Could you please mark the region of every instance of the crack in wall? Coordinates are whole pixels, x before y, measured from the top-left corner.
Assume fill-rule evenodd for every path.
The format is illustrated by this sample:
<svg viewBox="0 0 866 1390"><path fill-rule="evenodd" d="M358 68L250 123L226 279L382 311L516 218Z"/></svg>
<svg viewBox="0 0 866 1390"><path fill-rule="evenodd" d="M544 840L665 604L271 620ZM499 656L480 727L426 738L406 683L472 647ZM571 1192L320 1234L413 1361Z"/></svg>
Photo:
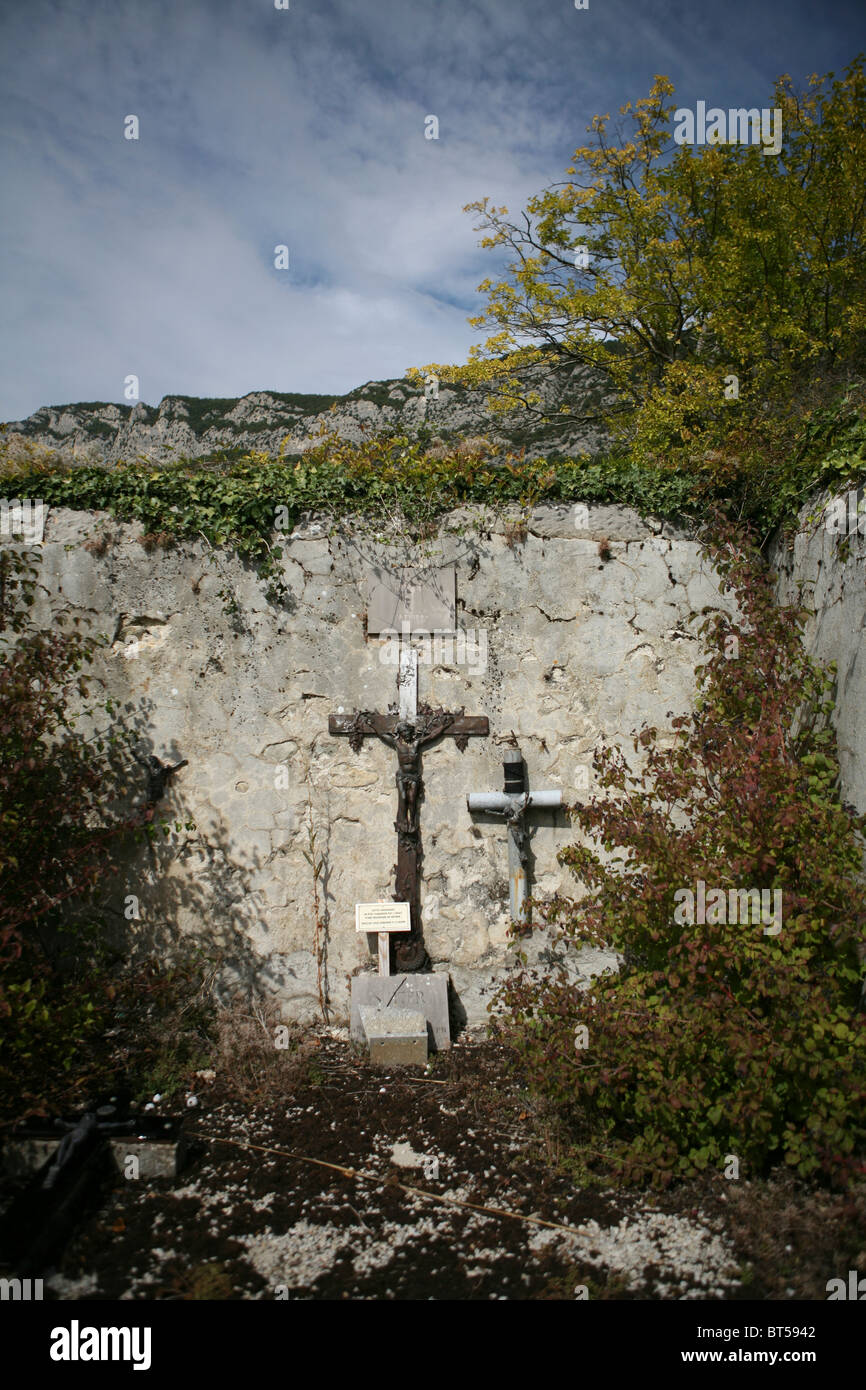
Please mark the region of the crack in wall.
<svg viewBox="0 0 866 1390"><path fill-rule="evenodd" d="M579 621L577 613L571 617L555 617L548 614L538 603L534 603L529 606L534 608L550 623L570 623Z"/></svg>

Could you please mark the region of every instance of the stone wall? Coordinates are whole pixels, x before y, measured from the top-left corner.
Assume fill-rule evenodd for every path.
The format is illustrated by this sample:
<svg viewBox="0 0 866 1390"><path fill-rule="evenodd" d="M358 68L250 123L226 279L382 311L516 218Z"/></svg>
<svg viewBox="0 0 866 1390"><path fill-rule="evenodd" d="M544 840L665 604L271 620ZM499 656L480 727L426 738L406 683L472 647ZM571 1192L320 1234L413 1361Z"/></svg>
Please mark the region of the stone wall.
<svg viewBox="0 0 866 1390"><path fill-rule="evenodd" d="M396 668L385 660L390 643L365 632L366 581L371 566L410 558L346 529L330 536L314 522L285 542L283 566L290 597L281 608L268 601L261 582L230 553L214 554L204 542L145 552L138 524L121 525L105 515L56 510L47 515L42 576L53 598L83 613L111 640L98 666L107 691L139 723L141 753L189 763L175 778L163 805L171 820L193 818L196 827L134 852L105 906L123 930L167 946L178 928L220 948L233 976L278 993L285 1017L312 1018L318 1013L310 818L323 868L319 882L326 986L334 1018L346 1018L349 975L375 966L367 940L354 932L354 903L390 897L396 855L394 753L369 740L358 753L328 733L328 714L360 708L385 710L396 697ZM468 813L467 793L501 788L503 749L514 735L526 759L531 789L560 788L566 801L580 800L593 785L590 756L601 738L620 741L631 752L630 730L689 708L699 650L694 614L706 606L724 607L713 572L694 539L621 508L572 508L538 507L525 530L473 511L449 517L425 562L456 564L458 627L470 636L465 649L421 651L419 699L490 718L490 737L472 739L462 754L447 738L424 756L425 797L420 814L424 848L423 913L427 946L436 969L449 972L469 1020L482 1021L490 987L506 968L508 919L505 827L497 820ZM531 841L537 895L578 890L555 856L575 835L560 812L537 814ZM587 952L581 968L597 971L606 959ZM133 897L140 917L126 921Z"/></svg>

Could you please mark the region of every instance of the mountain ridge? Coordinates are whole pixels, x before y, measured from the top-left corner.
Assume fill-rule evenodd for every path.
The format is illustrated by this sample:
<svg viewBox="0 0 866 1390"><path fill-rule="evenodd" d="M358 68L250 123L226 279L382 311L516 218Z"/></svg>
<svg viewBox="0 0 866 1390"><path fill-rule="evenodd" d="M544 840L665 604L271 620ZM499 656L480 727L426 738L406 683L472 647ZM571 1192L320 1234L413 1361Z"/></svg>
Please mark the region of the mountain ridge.
<svg viewBox="0 0 866 1390"><path fill-rule="evenodd" d="M504 452L522 451L527 460L550 455L596 454L607 444L607 433L600 421L575 417L543 421L525 407L504 415L488 409L489 388L438 382L429 396L405 377L367 382L342 396L260 390L238 397L196 397L175 393L163 397L158 406L94 401L44 406L23 420L3 423L0 438L13 452L25 450L28 442L56 451L63 461L108 465L140 458L161 464L177 458L228 459L255 450L276 454L282 446L290 457L304 454L323 425L353 443L382 432L411 434L423 427L441 439L483 435ZM604 376L593 368L570 364L528 368L521 376L528 390L538 390L545 413L555 416L563 407L593 417L615 399Z"/></svg>

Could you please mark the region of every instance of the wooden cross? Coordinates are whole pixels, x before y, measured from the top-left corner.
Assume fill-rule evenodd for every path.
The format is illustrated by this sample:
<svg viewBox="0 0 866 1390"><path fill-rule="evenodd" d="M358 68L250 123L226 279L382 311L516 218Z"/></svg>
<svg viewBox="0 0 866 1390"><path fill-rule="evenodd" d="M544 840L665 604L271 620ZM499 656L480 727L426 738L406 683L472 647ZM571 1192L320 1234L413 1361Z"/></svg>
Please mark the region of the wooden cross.
<svg viewBox="0 0 866 1390"><path fill-rule="evenodd" d="M351 716L330 715L329 731L332 736L346 735L354 752L359 751L365 737L376 737L396 751L398 763L396 778L398 805L395 827L398 843L394 900L410 904L410 931L395 940L394 953L398 973L421 970L429 963L423 940L420 907L420 871L422 851L418 814L423 794L422 773L422 751L443 736L453 737L460 751L465 750L470 736L488 736L489 724L487 717L466 716L462 709L457 712L433 709L423 703L410 720L391 705L388 714L358 710Z"/></svg>

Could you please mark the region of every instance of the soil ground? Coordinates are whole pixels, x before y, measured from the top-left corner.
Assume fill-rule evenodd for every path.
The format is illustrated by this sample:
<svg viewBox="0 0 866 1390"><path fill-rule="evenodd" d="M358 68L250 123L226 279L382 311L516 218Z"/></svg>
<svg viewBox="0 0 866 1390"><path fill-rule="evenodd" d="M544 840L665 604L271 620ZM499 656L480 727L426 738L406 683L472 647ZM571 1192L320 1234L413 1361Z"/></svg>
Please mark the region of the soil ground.
<svg viewBox="0 0 866 1390"><path fill-rule="evenodd" d="M81 1222L54 1271L46 1271L46 1297L81 1300L408 1300L693 1299L826 1300L828 1279L866 1271L866 1195L830 1193L781 1176L767 1181L729 1181L717 1175L659 1193L580 1187L564 1168L561 1142L518 1084L508 1080L497 1045L466 1035L427 1069L378 1069L351 1047L344 1031L323 1028L300 1044L286 1064L279 1098L240 1101L231 1077L205 1072L185 1119L190 1151L179 1177L146 1181L117 1178L97 1212Z"/></svg>

